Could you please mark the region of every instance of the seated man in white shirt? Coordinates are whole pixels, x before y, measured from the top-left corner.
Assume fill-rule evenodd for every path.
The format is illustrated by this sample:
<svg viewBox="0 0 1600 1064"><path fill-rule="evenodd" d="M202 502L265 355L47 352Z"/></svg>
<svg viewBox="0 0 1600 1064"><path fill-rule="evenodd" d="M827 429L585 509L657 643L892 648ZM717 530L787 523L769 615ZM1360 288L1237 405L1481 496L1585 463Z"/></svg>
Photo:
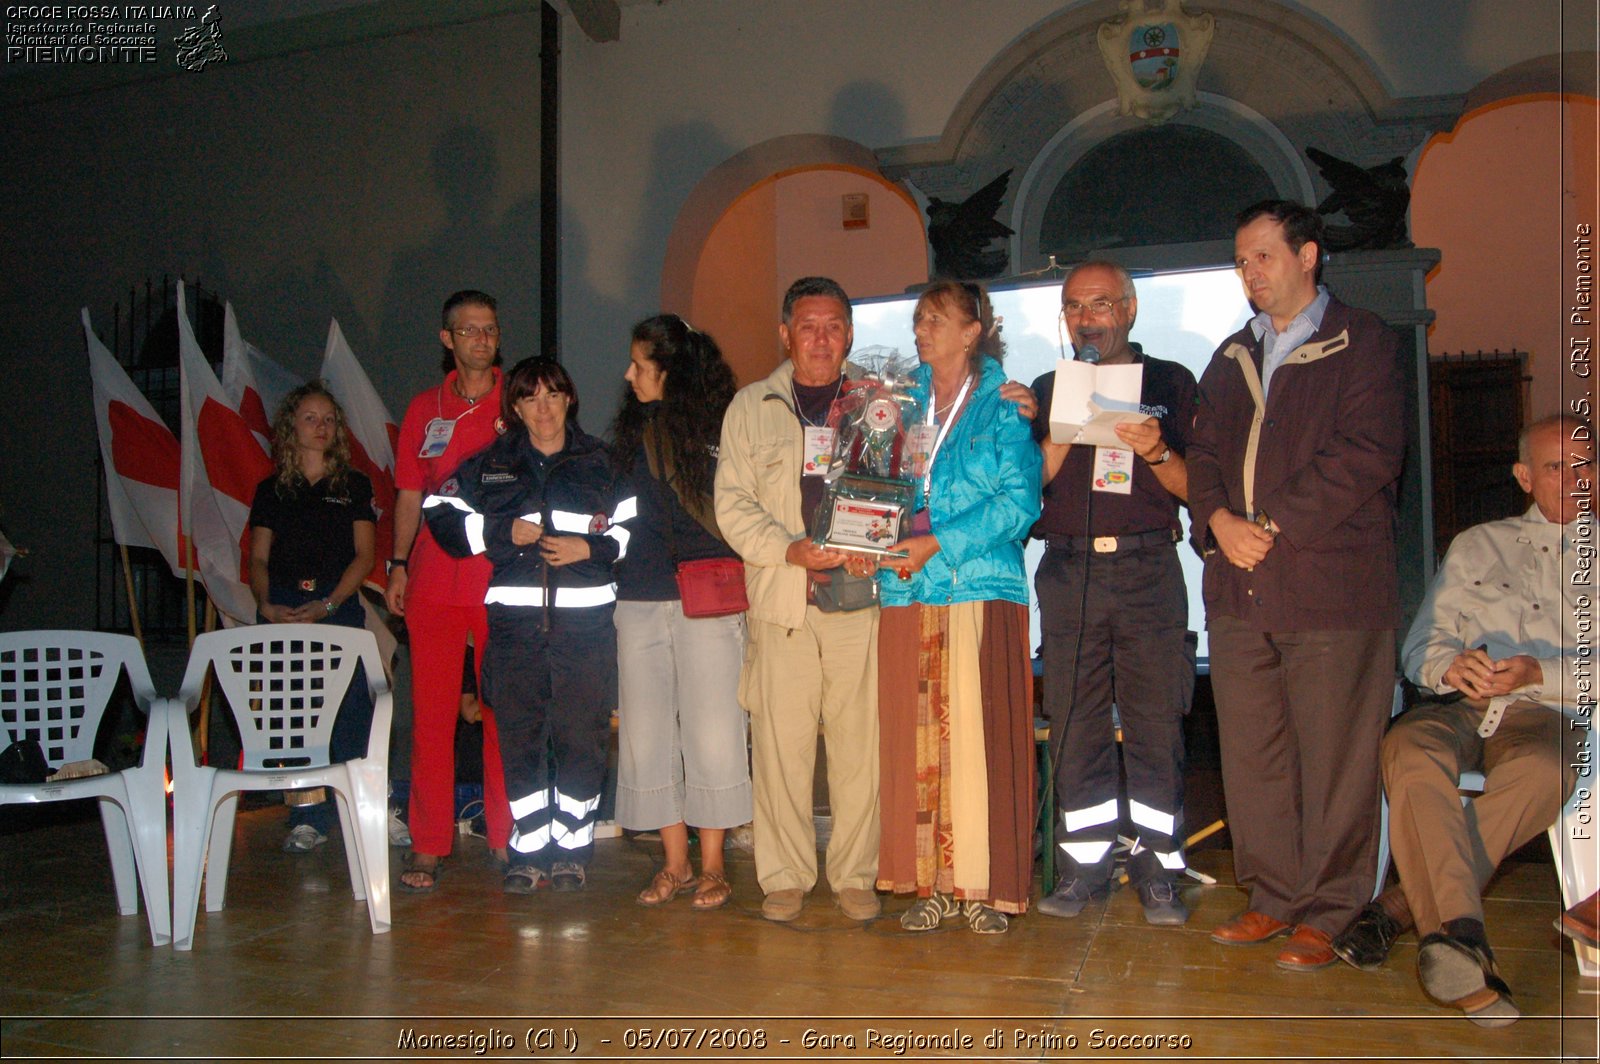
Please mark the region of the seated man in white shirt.
<svg viewBox="0 0 1600 1064"><path fill-rule="evenodd" d="M1594 597L1588 564L1595 547L1592 432L1586 422L1560 415L1536 421L1522 433L1514 476L1535 502L1523 516L1476 525L1456 537L1405 641L1402 656L1405 673L1426 698L1396 721L1381 746L1384 785L1390 806L1390 843L1400 883L1367 906L1333 942L1333 950L1356 967L1380 968L1395 938L1412 923L1421 937L1417 973L1427 995L1484 1026L1509 1025L1520 1015L1499 972L1485 934L1482 890L1502 859L1553 824L1573 786L1575 755L1586 737L1594 699L1587 692L1580 703L1574 678L1576 624ZM1461 772L1483 771L1486 791L1464 808L1457 787Z"/></svg>

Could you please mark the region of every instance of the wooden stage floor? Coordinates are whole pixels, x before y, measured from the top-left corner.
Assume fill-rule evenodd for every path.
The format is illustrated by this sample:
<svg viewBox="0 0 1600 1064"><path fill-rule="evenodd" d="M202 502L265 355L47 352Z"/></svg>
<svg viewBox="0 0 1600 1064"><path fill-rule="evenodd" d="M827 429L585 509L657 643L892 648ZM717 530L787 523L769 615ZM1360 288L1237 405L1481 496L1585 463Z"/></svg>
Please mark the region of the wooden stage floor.
<svg viewBox="0 0 1600 1064"><path fill-rule="evenodd" d="M1514 1027L1486 1031L1427 1001L1414 980L1415 938L1403 938L1385 970L1367 974L1342 965L1308 975L1278 971L1272 947L1228 948L1211 943L1209 929L1242 908L1227 850L1202 846L1192 860L1223 883L1186 892L1195 917L1182 929L1149 928L1129 890L1067 922L1029 914L1002 936L975 936L961 926L919 936L902 932L895 917L909 902L888 898L883 918L863 926L844 919L820 885L799 922L782 927L762 920L750 856L729 852L736 901L720 913L694 913L685 899L652 911L633 904L659 857L652 840L602 840L586 893L504 896L481 839L463 838L434 895L394 894L392 933L372 936L363 904L352 901L338 838L308 856L281 854L284 809L241 811L227 908L200 916L192 953L151 947L144 917L117 917L97 817L0 833L0 926L6 964L0 999L0 1056L122 1056L152 1059L716 1059L730 1056L796 1060L895 1059L1596 1060L1596 981L1579 978L1571 951L1550 927L1560 903L1548 864L1511 864L1492 887L1487 916L1492 941L1525 1016Z"/></svg>

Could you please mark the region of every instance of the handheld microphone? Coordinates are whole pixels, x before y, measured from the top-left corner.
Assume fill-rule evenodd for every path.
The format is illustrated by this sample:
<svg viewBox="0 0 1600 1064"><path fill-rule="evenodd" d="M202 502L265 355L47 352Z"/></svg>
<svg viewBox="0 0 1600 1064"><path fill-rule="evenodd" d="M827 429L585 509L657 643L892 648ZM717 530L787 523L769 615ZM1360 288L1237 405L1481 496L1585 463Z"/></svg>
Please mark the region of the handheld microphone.
<svg viewBox="0 0 1600 1064"><path fill-rule="evenodd" d="M1077 351L1077 360L1089 364L1098 364L1101 358L1101 353L1097 346L1091 343L1084 346Z"/></svg>

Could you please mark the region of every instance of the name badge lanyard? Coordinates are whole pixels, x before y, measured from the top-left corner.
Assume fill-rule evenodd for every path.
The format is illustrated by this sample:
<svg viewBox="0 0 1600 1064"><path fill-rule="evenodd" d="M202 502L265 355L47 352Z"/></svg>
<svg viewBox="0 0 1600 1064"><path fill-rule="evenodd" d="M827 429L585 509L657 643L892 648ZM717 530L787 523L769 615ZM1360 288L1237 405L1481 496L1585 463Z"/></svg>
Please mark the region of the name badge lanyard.
<svg viewBox="0 0 1600 1064"><path fill-rule="evenodd" d="M928 457L922 484L922 508L926 508L931 488L931 477L934 463L951 426L960 412L973 381L973 377L969 373L950 408L950 415L939 428ZM933 426L935 414L932 389L930 385L929 403L925 418L925 425Z"/></svg>
<svg viewBox="0 0 1600 1064"><path fill-rule="evenodd" d="M436 418L431 420L425 428L425 441L419 457L431 459L440 457L448 448L458 421L477 409L476 401L469 401L466 409L455 418L446 418L443 413L443 401L445 385L441 383L438 388L436 399Z"/></svg>

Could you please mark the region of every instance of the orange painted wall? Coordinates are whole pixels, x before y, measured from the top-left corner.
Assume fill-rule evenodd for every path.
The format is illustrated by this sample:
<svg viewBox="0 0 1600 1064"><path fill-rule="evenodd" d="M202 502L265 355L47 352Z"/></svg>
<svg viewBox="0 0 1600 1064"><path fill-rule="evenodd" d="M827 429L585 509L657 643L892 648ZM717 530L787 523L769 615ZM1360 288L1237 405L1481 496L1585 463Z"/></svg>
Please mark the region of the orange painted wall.
<svg viewBox="0 0 1600 1064"><path fill-rule="evenodd" d="M713 230L697 263L690 321L715 338L741 384L760 378L776 364L778 315L773 308L772 294L776 281L775 183L767 180L751 189L731 206Z"/></svg>
<svg viewBox="0 0 1600 1064"><path fill-rule="evenodd" d="M849 169L832 167L795 171L758 184L738 200L716 225L707 241L696 269L691 321L716 337L742 385L769 373L783 357L776 333L784 290L798 277L819 273L835 278L853 298L894 294L927 280L927 251L921 217L914 204L897 189L875 177ZM848 231L842 227L842 195L861 192L870 196L870 227Z"/></svg>
<svg viewBox="0 0 1600 1064"><path fill-rule="evenodd" d="M1572 225L1580 220L1596 223L1597 103L1592 98L1547 96L1520 99L1486 107L1464 118L1452 133L1436 135L1424 150L1416 167L1411 213L1413 242L1442 250L1441 263L1427 280L1428 304L1438 315L1428 337L1432 354L1495 349L1528 351L1532 379L1529 414L1536 419L1561 407L1566 365L1567 322L1576 270Z"/></svg>

